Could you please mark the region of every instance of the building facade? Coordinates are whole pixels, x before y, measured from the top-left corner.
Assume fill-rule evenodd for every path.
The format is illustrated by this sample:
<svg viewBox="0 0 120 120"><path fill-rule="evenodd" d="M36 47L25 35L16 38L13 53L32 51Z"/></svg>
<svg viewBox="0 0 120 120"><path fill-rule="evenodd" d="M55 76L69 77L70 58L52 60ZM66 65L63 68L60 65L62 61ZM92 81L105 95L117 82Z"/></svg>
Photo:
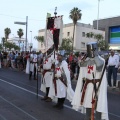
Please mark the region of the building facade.
<svg viewBox="0 0 120 120"><path fill-rule="evenodd" d="M20 47L20 51L24 51L25 49L25 43L26 39L25 38L21 38L21 39L18 37L15 37L7 39L8 42L14 43L18 46ZM27 43L27 50L29 50L29 43Z"/></svg>
<svg viewBox="0 0 120 120"><path fill-rule="evenodd" d="M109 43L110 47L110 49L119 50L120 50L120 16L116 16L118 17L107 18L98 20L98 29L100 30L104 30L105 32L105 40ZM93 22L93 26L96 30L97 26L97 20L94 20Z"/></svg>
<svg viewBox="0 0 120 120"><path fill-rule="evenodd" d="M77 23L75 29L74 41L74 45L73 46L75 51L86 51L86 44L89 42L93 42L98 41L94 38L89 38L85 35L88 33L93 32L95 34L99 34L103 35L103 37L105 36L105 32L101 30L97 30L93 28L95 27L91 26L93 25L81 23ZM68 23L70 24L64 24L63 27L62 38L67 38L68 40L68 38L72 39L73 37L73 30L74 26L73 23ZM39 29L39 34L37 35L41 36L45 36L45 29L41 29L40 31ZM38 43L38 49L44 49L44 46L41 46L41 43Z"/></svg>

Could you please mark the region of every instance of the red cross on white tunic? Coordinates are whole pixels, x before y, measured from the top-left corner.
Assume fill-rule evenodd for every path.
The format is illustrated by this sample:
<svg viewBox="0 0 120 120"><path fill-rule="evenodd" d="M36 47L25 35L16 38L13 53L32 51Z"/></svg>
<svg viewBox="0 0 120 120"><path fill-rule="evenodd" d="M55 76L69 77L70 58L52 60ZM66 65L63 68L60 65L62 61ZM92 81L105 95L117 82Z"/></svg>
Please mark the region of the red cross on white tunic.
<svg viewBox="0 0 120 120"><path fill-rule="evenodd" d="M50 32L51 30L53 35L54 34L54 30L56 30L56 28L54 28L55 24L54 26L53 24L53 28L50 28Z"/></svg>
<svg viewBox="0 0 120 120"><path fill-rule="evenodd" d="M93 72L93 66L88 66L88 73L91 74L91 69Z"/></svg>
<svg viewBox="0 0 120 120"><path fill-rule="evenodd" d="M44 63L45 65L48 61L48 60L47 58Z"/></svg>
<svg viewBox="0 0 120 120"><path fill-rule="evenodd" d="M58 67L57 66L56 71L59 71L60 69L60 67Z"/></svg>

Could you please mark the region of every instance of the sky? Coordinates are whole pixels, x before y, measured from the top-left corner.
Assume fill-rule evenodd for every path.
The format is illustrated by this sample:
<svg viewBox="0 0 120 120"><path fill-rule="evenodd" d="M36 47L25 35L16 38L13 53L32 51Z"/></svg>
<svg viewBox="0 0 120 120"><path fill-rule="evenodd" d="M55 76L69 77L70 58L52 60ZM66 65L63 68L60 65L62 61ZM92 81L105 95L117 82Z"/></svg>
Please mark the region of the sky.
<svg viewBox="0 0 120 120"><path fill-rule="evenodd" d="M74 7L78 7L81 11L82 15L81 19L79 22L87 24L93 24L93 20L95 20L97 19L98 11L98 0L0 0L0 40L1 42L1 37L4 37L4 29L7 27L11 29L11 33L9 37L10 38L14 37L18 37L17 34L18 29L21 28L22 28L24 32L24 36L22 37L25 37L25 31L26 27L23 25L18 25L13 23L16 21L25 22L26 20L26 16L28 16L28 40L30 43L32 38L33 46L35 48L37 48L37 41L33 37L38 35L38 30L43 29L45 28L46 24L46 17L47 13L51 13L52 16L54 16L55 7L57 7L57 15L63 15L63 24L72 23L72 21L69 17L70 10L74 8ZM120 0L100 0L99 9L99 19L107 18L111 17L120 16Z"/></svg>

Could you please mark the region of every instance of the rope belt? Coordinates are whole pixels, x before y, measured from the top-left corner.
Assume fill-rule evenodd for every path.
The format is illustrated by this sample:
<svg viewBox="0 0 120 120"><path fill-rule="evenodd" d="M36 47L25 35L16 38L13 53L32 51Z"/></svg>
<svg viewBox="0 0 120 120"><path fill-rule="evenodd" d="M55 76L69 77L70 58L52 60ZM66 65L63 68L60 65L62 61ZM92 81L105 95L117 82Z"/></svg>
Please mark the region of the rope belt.
<svg viewBox="0 0 120 120"><path fill-rule="evenodd" d="M81 104L82 106L83 104L85 95L88 83L89 84L90 83L97 84L95 83L100 82L100 79L91 80L87 79L86 78L85 83L82 91Z"/></svg>

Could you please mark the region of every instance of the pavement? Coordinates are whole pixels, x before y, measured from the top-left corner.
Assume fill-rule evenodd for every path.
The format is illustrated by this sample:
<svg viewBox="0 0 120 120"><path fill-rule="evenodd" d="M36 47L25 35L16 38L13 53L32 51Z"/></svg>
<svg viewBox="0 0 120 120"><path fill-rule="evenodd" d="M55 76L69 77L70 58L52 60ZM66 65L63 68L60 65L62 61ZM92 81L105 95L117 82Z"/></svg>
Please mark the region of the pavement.
<svg viewBox="0 0 120 120"><path fill-rule="evenodd" d="M64 109L62 110L60 110L53 108L54 102L46 103L45 101L41 101L41 97L45 96L44 95L39 89L38 94L38 98L36 94L37 88L37 82L34 80L29 80L28 77L29 79L28 75L23 72L18 71L11 69L0 69L0 120L83 120L85 116L86 115L82 114L78 111L78 112L72 109L70 102L66 100L64 105ZM120 91L117 89L112 89L108 87L108 104L109 120L120 120L120 104L119 106L120 98ZM77 81L72 81L72 85L73 89L75 89ZM38 86L40 89L40 77L39 75ZM118 78L120 77L119 75Z"/></svg>

